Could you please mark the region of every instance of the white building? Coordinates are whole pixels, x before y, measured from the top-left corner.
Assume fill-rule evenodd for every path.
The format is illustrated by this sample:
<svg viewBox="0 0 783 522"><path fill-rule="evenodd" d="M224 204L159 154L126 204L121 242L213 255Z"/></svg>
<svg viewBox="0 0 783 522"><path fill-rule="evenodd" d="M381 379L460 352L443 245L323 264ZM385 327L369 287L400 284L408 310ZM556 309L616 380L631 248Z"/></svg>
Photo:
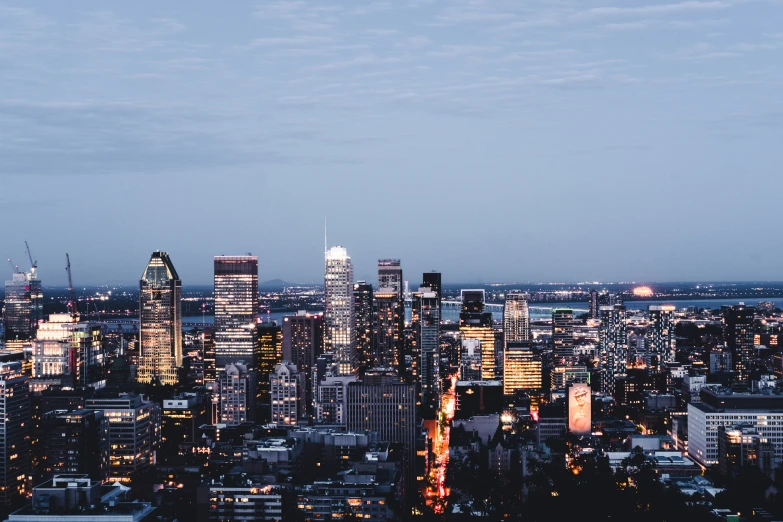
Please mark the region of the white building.
<svg viewBox="0 0 783 522"><path fill-rule="evenodd" d="M348 376L329 376L317 384L315 407L316 422L326 424L344 426L347 424L347 394L346 389L348 384L356 381L356 377Z"/></svg>
<svg viewBox="0 0 783 522"><path fill-rule="evenodd" d="M353 280L353 269L350 257L344 247L336 246L326 252L325 259L324 304L325 308L324 315L324 353L333 353L340 375L353 375L357 369L355 347Z"/></svg>
<svg viewBox="0 0 783 522"><path fill-rule="evenodd" d="M278 425L292 426L297 424L299 418L303 413L302 397L304 389L304 375L300 373L295 365L287 361L283 361L275 366L274 370L270 375L271 421Z"/></svg>
<svg viewBox="0 0 783 522"><path fill-rule="evenodd" d="M720 426L731 427L742 425L752 429L773 445L775 449L775 458L779 463L783 457L783 396L770 393L740 394L733 394L724 390L715 390L704 387L701 391L702 402L688 404L688 452L690 456L704 466L718 464L718 430Z"/></svg>

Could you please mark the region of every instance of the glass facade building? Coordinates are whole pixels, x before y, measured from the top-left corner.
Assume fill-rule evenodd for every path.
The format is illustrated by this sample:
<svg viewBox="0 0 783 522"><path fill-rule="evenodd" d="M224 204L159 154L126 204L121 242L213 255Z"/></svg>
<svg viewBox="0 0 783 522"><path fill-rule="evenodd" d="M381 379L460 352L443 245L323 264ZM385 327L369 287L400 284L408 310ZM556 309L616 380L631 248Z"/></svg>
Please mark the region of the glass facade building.
<svg viewBox="0 0 783 522"><path fill-rule="evenodd" d="M139 292L140 308L140 361L138 373L138 382L147 383L157 380L162 384L176 384L178 380L178 372L182 364L182 323L181 300L181 282L167 252L154 252L140 280Z"/></svg>
<svg viewBox="0 0 783 522"><path fill-rule="evenodd" d="M599 339L599 351L601 375L601 392L610 395L614 395L616 378L626 375L628 359L628 343L626 306L621 305L601 306L599 310L600 316Z"/></svg>
<svg viewBox="0 0 783 522"><path fill-rule="evenodd" d="M258 363L255 359L257 340L256 327L258 311L258 258L254 256L216 256L214 260L215 356L217 369L222 371L228 364L241 363L253 368Z"/></svg>
<svg viewBox="0 0 783 522"><path fill-rule="evenodd" d="M519 291L513 290L506 295L503 313L503 330L505 342L513 342L530 340L530 326L528 302L528 295Z"/></svg>

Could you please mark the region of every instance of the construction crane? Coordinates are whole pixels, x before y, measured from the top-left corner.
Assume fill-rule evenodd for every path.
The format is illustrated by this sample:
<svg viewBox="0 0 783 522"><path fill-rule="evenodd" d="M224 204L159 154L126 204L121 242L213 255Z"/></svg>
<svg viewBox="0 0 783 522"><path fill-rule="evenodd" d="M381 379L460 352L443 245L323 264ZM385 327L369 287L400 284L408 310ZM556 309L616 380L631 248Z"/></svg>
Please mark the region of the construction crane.
<svg viewBox="0 0 783 522"><path fill-rule="evenodd" d="M9 257L7 260L11 266L14 274L16 274L20 273L18 267L18 265L14 265L11 259Z"/></svg>
<svg viewBox="0 0 783 522"><path fill-rule="evenodd" d="M71 313L72 322L77 324L78 320L78 315L77 302L75 296L72 280L71 267L70 261L68 253L66 253L66 260L67 262L66 269L68 277L68 287L70 299Z"/></svg>
<svg viewBox="0 0 783 522"><path fill-rule="evenodd" d="M33 260L33 258L29 245L27 241L25 241L25 244L27 253L31 266L32 270L37 268L37 260Z"/></svg>

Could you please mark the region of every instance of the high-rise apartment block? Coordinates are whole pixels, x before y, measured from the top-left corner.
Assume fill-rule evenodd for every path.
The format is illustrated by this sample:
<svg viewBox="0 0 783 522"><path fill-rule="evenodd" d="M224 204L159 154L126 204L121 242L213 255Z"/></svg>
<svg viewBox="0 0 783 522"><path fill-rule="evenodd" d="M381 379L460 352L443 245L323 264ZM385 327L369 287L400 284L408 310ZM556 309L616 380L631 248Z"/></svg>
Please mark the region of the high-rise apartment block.
<svg viewBox="0 0 783 522"><path fill-rule="evenodd" d="M373 351L374 345L374 294L372 286L364 281L358 281L354 286L354 300L355 336L357 360L357 364L364 370L374 365L373 360L374 355Z"/></svg>
<svg viewBox="0 0 783 522"><path fill-rule="evenodd" d="M732 360L736 377L740 381L747 381L754 366L755 357L754 350L754 319L755 309L741 304L724 309L724 340L732 355Z"/></svg>
<svg viewBox="0 0 783 522"><path fill-rule="evenodd" d="M615 395L615 382L618 377L626 374L628 358L627 314L625 306L620 305L601 306L599 311L601 320L599 331L599 360L601 372L601 391L606 394Z"/></svg>
<svg viewBox="0 0 783 522"><path fill-rule="evenodd" d="M25 273L14 273L11 280L5 282L4 312L3 317L6 346L10 348L19 348L32 338L31 305L31 295L28 281Z"/></svg>
<svg viewBox="0 0 783 522"><path fill-rule="evenodd" d="M390 287L378 288L374 295L375 318L374 331L374 342L369 363L370 367L392 368L399 371L401 362L403 338L404 312L403 303L395 289Z"/></svg>
<svg viewBox="0 0 783 522"><path fill-rule="evenodd" d="M257 256L215 256L214 262L215 351L216 355L216 367L218 371L233 363L241 363L253 369L257 363L255 359L257 342L256 326L258 311L258 261Z"/></svg>
<svg viewBox="0 0 783 522"><path fill-rule="evenodd" d="M326 252L325 267L324 302L325 309L324 316L325 327L324 344L324 352L333 354L338 373L342 375L348 375L355 374L358 369L355 351L355 331L353 283L353 266L345 248L336 245Z"/></svg>
<svg viewBox="0 0 783 522"><path fill-rule="evenodd" d="M674 361L676 346L676 340L674 318L675 307L671 305L650 305L648 310L649 316L649 323L645 339L645 362L649 373L661 373L665 363Z"/></svg>
<svg viewBox="0 0 783 522"><path fill-rule="evenodd" d="M441 388L440 367L440 318L441 312L439 295L435 292L428 288L420 288L416 295L418 313L417 330L416 335L419 345L421 356L420 366L421 382L422 404L432 412L437 411L440 403Z"/></svg>
<svg viewBox="0 0 783 522"><path fill-rule="evenodd" d="M555 308L552 312L552 334L554 355L560 361L572 359L574 355L573 315L573 310L565 308Z"/></svg>
<svg viewBox="0 0 783 522"><path fill-rule="evenodd" d="M283 347L283 359L295 365L304 378L304 388L302 398L303 405L307 414L312 415L314 397L313 368L316 364L317 358L321 355L323 348L324 323L322 314L311 314L301 311L294 315L284 317L282 325Z"/></svg>
<svg viewBox="0 0 783 522"><path fill-rule="evenodd" d="M517 290L513 290L506 294L503 315L503 329L504 339L506 343L511 342L526 341L530 340L530 324L528 302L528 295Z"/></svg>
<svg viewBox="0 0 783 522"><path fill-rule="evenodd" d="M182 364L182 323L181 300L181 281L167 253L158 251L153 253L140 281L139 291L140 337L140 356L138 372L138 381L144 383L157 381L163 384L175 385L179 379L178 371Z"/></svg>
<svg viewBox="0 0 783 522"><path fill-rule="evenodd" d="M400 259L378 259L378 288L389 288L393 290L401 300L403 296L403 277Z"/></svg>
<svg viewBox="0 0 783 522"><path fill-rule="evenodd" d="M231 426L254 420L256 393L256 374L254 370L241 363L229 364L218 373L217 386L217 394L219 398L219 405L218 422Z"/></svg>

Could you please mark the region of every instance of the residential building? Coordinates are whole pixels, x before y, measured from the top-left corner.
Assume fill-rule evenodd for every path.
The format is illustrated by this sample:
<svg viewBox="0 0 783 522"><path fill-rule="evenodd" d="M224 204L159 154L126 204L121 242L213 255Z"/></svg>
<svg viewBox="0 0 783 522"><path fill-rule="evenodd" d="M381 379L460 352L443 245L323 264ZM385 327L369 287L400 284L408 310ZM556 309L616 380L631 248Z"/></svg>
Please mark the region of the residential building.
<svg viewBox="0 0 783 522"><path fill-rule="evenodd" d="M0 506L12 505L27 494L27 477L30 473L31 445L30 433L32 428L31 405L28 377L22 372L22 362L0 362Z"/></svg>
<svg viewBox="0 0 783 522"><path fill-rule="evenodd" d="M568 361L574 358L573 312L573 309L561 308L556 308L552 310L552 331L553 349L555 358L561 361Z"/></svg>
<svg viewBox="0 0 783 522"><path fill-rule="evenodd" d="M621 305L601 306L599 310L601 321L599 331L599 366L601 374L601 391L606 394L615 395L616 382L617 378L626 374L628 361L628 348L627 315L625 306Z"/></svg>
<svg viewBox="0 0 783 522"><path fill-rule="evenodd" d="M671 305L650 305L648 309L649 319L645 342L646 347L645 354L645 361L648 372L655 373L661 373L665 363L674 361L676 346L674 315L675 307Z"/></svg>
<svg viewBox="0 0 783 522"><path fill-rule="evenodd" d="M357 359L357 363L362 369L371 368L374 364L373 359L375 314L374 316L374 294L372 285L362 281L358 281L354 286L353 294L354 298L355 328L355 334Z"/></svg>
<svg viewBox="0 0 783 522"><path fill-rule="evenodd" d="M276 365L270 376L271 423L281 426L293 426L298 424L303 412L302 402L301 398L304 386L304 377L295 365L286 360Z"/></svg>

